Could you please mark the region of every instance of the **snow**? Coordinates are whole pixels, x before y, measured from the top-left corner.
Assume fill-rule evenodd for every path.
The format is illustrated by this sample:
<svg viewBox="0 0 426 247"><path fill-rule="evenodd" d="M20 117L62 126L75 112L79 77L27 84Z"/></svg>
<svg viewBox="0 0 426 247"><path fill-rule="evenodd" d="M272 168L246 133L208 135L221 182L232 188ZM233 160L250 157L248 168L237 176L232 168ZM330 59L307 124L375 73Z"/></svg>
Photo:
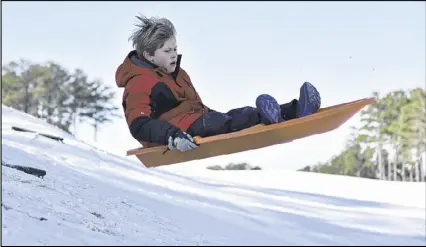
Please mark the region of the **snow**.
<svg viewBox="0 0 426 247"><path fill-rule="evenodd" d="M85 143L43 121L2 105L2 160L10 164L25 165L47 170L47 175L42 179L2 165L2 244L7 245L227 245L414 245L424 246L426 242L426 190L425 183L383 181L341 176L282 170L230 171L213 171L184 164L147 169L134 159L110 154ZM10 126L17 126L64 137L64 144L36 134L13 131Z"/></svg>

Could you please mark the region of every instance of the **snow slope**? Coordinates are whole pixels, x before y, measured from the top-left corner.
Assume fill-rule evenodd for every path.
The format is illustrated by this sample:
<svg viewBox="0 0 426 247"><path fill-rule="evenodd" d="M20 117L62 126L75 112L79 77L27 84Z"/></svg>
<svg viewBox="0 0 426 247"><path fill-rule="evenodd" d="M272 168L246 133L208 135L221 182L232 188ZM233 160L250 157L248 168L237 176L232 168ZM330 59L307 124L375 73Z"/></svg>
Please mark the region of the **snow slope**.
<svg viewBox="0 0 426 247"><path fill-rule="evenodd" d="M337 245L425 245L425 209L425 183L406 183L383 181L291 171L212 171L204 169L188 169L185 164L146 170L138 161L109 154L83 143L58 129L47 124L40 120L2 105L2 159L8 163L30 166L45 169L48 174L42 179L2 165L2 244L7 245L224 245ZM62 143L31 133L16 132L11 129L12 125L28 128L64 137L66 141Z"/></svg>

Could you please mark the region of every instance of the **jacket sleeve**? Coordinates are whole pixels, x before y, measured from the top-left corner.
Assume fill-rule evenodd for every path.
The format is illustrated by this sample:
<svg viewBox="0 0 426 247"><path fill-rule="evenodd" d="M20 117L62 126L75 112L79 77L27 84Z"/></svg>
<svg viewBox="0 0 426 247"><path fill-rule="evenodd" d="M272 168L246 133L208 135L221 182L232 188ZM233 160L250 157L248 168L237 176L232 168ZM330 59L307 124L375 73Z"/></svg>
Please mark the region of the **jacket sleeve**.
<svg viewBox="0 0 426 247"><path fill-rule="evenodd" d="M179 128L165 121L152 118L151 113L156 110L150 107L150 96L152 87L157 82L151 82L143 80L142 76L136 76L129 81L124 92L123 104L126 119L129 125L130 132L135 139L142 142L148 142L163 145L167 145L169 136L173 135L180 131Z"/></svg>

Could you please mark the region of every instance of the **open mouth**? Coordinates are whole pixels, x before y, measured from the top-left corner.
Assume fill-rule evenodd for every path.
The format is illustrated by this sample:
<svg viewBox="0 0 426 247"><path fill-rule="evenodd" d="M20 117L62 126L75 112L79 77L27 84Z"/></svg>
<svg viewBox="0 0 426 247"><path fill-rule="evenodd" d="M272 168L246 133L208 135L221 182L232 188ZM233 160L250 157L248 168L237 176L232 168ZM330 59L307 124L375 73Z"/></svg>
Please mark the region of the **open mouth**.
<svg viewBox="0 0 426 247"><path fill-rule="evenodd" d="M176 64L176 62L172 62L171 64L170 62L170 65L175 66Z"/></svg>

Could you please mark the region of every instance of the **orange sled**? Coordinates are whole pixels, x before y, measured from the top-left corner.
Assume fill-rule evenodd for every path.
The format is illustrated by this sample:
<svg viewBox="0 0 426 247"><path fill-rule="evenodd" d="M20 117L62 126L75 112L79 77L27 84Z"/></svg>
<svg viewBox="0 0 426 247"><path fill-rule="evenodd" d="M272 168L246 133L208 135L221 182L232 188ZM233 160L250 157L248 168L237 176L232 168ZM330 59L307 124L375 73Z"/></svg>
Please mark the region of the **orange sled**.
<svg viewBox="0 0 426 247"><path fill-rule="evenodd" d="M129 150L126 155L135 155L142 163L146 167L155 167L174 164L184 162L240 152L267 147L268 146L290 142L294 140L331 131L339 127L352 117L363 108L368 105L376 102L375 98L365 98L359 100L332 106L320 109L317 113L301 118L295 119L277 124L267 125L260 124L234 133L224 134L202 138L197 136L193 138L200 146L195 149L186 152L182 152L175 150L165 152L168 146L158 146L147 148L140 148Z"/></svg>

